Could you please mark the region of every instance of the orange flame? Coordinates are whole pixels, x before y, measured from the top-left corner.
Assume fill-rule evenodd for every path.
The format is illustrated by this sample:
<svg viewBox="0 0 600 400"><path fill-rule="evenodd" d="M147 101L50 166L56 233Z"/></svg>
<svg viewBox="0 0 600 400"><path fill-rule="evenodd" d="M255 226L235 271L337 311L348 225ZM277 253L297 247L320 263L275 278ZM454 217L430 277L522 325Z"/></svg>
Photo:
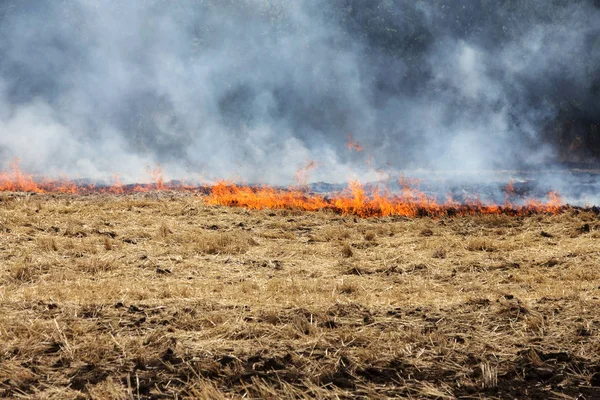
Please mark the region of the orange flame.
<svg viewBox="0 0 600 400"><path fill-rule="evenodd" d="M297 186L302 187L307 186L310 176L310 172L318 167L318 163L314 160L310 160L305 166L298 166L295 179Z"/></svg>
<svg viewBox="0 0 600 400"><path fill-rule="evenodd" d="M348 135L348 139L347 146L350 151L354 150L358 152L360 152L364 150L363 148L358 142L354 141L354 140L351 135Z"/></svg>
<svg viewBox="0 0 600 400"><path fill-rule="evenodd" d="M488 204L476 199L460 203L449 197L441 203L419 190L420 181L401 178L399 182L401 189L396 195L380 183L373 187L361 184L356 180L351 180L345 190L330 196L311 193L305 185L308 179L308 172L317 167L317 163L312 161L298 170L298 183L303 185L286 189L267 186L254 187L248 186L239 186L232 182L220 181L209 188L188 185L180 183L166 183L160 167L148 171L154 183L148 184L124 185L117 173L113 176L111 186L82 185L66 178L53 180L45 178L37 179L33 176L23 173L19 168L19 159L14 159L7 172L0 172L0 191L23 192L84 194L101 193L122 194L160 190L187 191L207 194L203 199L206 204L241 207L252 209L285 209L307 211L327 210L342 214L363 217L403 216L410 217L427 216L436 217L460 215L491 214L526 215L534 213L559 213L567 208L557 192L549 192L547 202L536 199L529 199L522 205L514 205L509 202L509 194L514 193L514 187L510 182L505 191L507 195L504 205Z"/></svg>
<svg viewBox="0 0 600 400"><path fill-rule="evenodd" d="M152 180L154 183L154 188L157 190L165 190L166 188L164 182L163 171L161 166L157 165L154 169L147 167L147 173L151 176Z"/></svg>
<svg viewBox="0 0 600 400"><path fill-rule="evenodd" d="M34 180L32 176L29 176L22 173L19 167L20 159L16 158L10 163L8 172L0 172L0 190L5 191L13 191L34 192L39 193L43 191Z"/></svg>
<svg viewBox="0 0 600 400"><path fill-rule="evenodd" d="M190 191L200 189L182 183L174 184L166 183L160 165L153 169L148 167L146 172L149 174L153 183L149 184L141 184L126 186L122 183L119 174L113 174L112 180L110 185L80 184L67 178L56 179L52 179L45 177L36 177L22 172L19 166L20 160L16 157L10 164L7 171L0 171L0 191L9 192L55 193L76 194L103 193L120 194L143 192L148 192L154 190L167 190Z"/></svg>
<svg viewBox="0 0 600 400"><path fill-rule="evenodd" d="M124 194L125 192L124 187L121 181L119 173L118 175L116 172L113 176L112 183L110 187L109 188L109 192L113 194Z"/></svg>
<svg viewBox="0 0 600 400"><path fill-rule="evenodd" d="M335 197L327 197L317 194L310 194L303 191L280 189L265 186L259 187L238 186L221 180L212 188L205 200L207 204L241 207L252 209L286 209L308 211L329 210L346 215L353 215L364 217L404 216L408 217L429 216L436 217L460 215L493 214L525 215L535 213L559 213L564 207L558 195L554 193L549 194L550 201L546 203L530 201L522 206L501 206L493 204L485 204L478 200L473 200L464 204L455 203L450 197L445 204L440 204L434 199L428 197L423 193L406 187L399 195L393 195L389 191L378 188L371 190L362 185L357 181L351 181L347 189Z"/></svg>

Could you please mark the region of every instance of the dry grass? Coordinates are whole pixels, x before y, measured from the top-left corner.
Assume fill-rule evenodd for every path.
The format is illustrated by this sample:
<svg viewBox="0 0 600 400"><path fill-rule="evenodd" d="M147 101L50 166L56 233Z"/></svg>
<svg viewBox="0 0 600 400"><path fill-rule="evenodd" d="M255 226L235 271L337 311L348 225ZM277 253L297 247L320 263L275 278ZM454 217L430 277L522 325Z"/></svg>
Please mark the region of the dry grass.
<svg viewBox="0 0 600 400"><path fill-rule="evenodd" d="M348 243L344 243L342 246L341 251L342 256L346 258L352 257L354 253L351 247Z"/></svg>
<svg viewBox="0 0 600 400"><path fill-rule="evenodd" d="M204 206L198 197L170 193L124 196L38 196L0 193L0 397L48 399L251 398L494 398L583 399L600 398L600 245L600 219L594 213L575 210L556 216L535 215L530 217L482 216L436 220L395 218L363 220L326 213L270 212Z"/></svg>

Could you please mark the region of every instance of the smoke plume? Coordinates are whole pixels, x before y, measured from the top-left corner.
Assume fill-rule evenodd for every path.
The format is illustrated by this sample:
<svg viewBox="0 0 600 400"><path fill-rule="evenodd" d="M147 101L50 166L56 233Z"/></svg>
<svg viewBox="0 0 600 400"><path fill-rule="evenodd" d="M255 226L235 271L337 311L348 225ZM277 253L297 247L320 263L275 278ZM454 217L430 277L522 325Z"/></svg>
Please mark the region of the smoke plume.
<svg viewBox="0 0 600 400"><path fill-rule="evenodd" d="M162 165L169 177L228 178L275 184L289 184L298 167L314 159L318 164L310 179L334 182L345 181L349 173L366 174L369 168L459 170L516 169L561 162L597 160L600 150L600 3L594 0L472 0L430 1L342 0L338 1L296 0L156 0L134 1L100 0L6 0L0 3L0 162L20 156L24 170L52 175L66 174L74 178L104 179L117 172L130 181L139 180L147 166ZM346 145L349 135L366 150L350 152Z"/></svg>

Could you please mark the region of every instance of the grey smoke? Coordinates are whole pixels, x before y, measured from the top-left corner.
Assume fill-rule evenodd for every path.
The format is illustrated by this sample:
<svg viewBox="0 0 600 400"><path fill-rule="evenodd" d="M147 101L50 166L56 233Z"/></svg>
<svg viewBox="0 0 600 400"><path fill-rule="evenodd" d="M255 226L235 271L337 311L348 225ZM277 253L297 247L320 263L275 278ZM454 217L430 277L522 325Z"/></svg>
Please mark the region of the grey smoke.
<svg viewBox="0 0 600 400"><path fill-rule="evenodd" d="M290 184L298 166L315 159L319 164L311 179L334 182L346 180L350 174L369 177L369 168L458 170L513 169L558 162L577 134L560 132L561 121L582 120L596 125L600 118L600 8L596 0L455 0L449 1L186 0L174 1L162 0L6 0L0 3L0 163L20 156L23 168L32 172L102 180L117 171L128 181L144 180L144 169L160 163L170 178L230 178L277 184ZM349 134L363 145L365 152L351 152L345 145ZM373 165L365 165L369 154Z"/></svg>

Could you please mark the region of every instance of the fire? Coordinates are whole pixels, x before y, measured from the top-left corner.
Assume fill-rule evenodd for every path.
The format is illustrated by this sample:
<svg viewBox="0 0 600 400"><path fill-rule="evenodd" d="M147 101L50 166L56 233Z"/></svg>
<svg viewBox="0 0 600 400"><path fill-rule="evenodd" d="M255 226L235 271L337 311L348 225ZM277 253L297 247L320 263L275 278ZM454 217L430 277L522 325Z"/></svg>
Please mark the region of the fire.
<svg viewBox="0 0 600 400"><path fill-rule="evenodd" d="M113 176L112 183L110 187L111 189L111 193L116 194L124 194L125 190L120 178L120 174L115 173Z"/></svg>
<svg viewBox="0 0 600 400"><path fill-rule="evenodd" d="M8 172L0 172L0 190L5 191L15 191L34 192L38 193L43 191L34 180L31 176L25 175L21 172L19 166L20 160L16 158L10 163Z"/></svg>
<svg viewBox="0 0 600 400"><path fill-rule="evenodd" d="M189 191L199 189L181 183L175 184L166 183L160 165L153 169L147 168L146 172L151 177L152 183L131 185L124 185L121 181L119 174L113 174L110 185L100 185L79 183L67 178L56 179L52 179L45 177L39 177L22 172L19 166L20 160L16 157L10 164L7 171L0 171L0 191L7 192L54 193L75 194L87 194L98 193L121 194L147 192L155 190L168 190Z"/></svg>
<svg viewBox="0 0 600 400"><path fill-rule="evenodd" d="M505 188L506 195L504 204L487 204L478 199L456 202L450 195L440 202L436 197L427 195L419 189L421 181L402 178L397 182L401 189L395 192L387 188L386 184L364 185L352 179L345 190L327 195L310 192L307 185L309 172L317 167L317 163L312 161L298 168L297 185L287 188L277 188L269 186L256 186L238 185L232 182L220 181L210 187L187 185L180 183L166 182L161 168L147 169L153 183L130 185L124 185L117 173L113 176L110 185L82 184L65 178L52 180L23 173L19 167L19 160L15 159L10 165L8 170L0 173L0 191L44 193L62 193L78 195L105 193L117 195L157 190L186 191L200 194L206 204L247 208L256 210L269 209L311 211L330 211L345 215L352 215L360 217L376 217L397 216L414 217L425 216L438 217L460 215L490 214L525 215L533 213L558 213L567 208L557 192L548 193L546 202L536 199L528 199L521 204L512 204L515 196L514 184L510 182Z"/></svg>
<svg viewBox="0 0 600 400"><path fill-rule="evenodd" d="M354 141L354 140L351 135L348 135L348 141L346 145L350 151L354 150L358 152L364 151L363 150L363 148L358 142Z"/></svg>
<svg viewBox="0 0 600 400"><path fill-rule="evenodd" d="M154 188L157 190L165 190L166 188L164 182L163 172L161 166L159 165L155 167L157 168L152 169L149 167L147 167L147 173L151 176L152 180L154 183Z"/></svg>
<svg viewBox="0 0 600 400"><path fill-rule="evenodd" d="M239 186L233 183L222 181L213 186L205 200L208 204L256 209L285 209L305 211L317 211L328 210L345 215L355 215L361 217L375 217L398 216L412 217L427 216L436 217L460 215L491 214L525 215L533 213L558 213L565 208L557 193L549 193L550 200L546 203L530 200L523 206L486 204L478 200L473 200L463 204L458 203L449 198L442 204L418 191L405 187L400 194L393 194L387 190L377 187L372 189L355 181L350 182L347 189L332 197L296 190L278 189L266 186L257 187Z"/></svg>
<svg viewBox="0 0 600 400"><path fill-rule="evenodd" d="M310 172L318 167L318 163L314 160L310 160L305 166L298 166L295 179L297 187L304 187L308 185L309 178L310 176Z"/></svg>
<svg viewBox="0 0 600 400"><path fill-rule="evenodd" d="M268 186L263 186L256 188L245 186L239 186L234 183L230 183L223 181L214 184L205 200L207 204L245 207L251 209L297 209L305 211L317 211L327 209L328 202L324 197L316 195L311 195L302 190L286 189L279 189Z"/></svg>

